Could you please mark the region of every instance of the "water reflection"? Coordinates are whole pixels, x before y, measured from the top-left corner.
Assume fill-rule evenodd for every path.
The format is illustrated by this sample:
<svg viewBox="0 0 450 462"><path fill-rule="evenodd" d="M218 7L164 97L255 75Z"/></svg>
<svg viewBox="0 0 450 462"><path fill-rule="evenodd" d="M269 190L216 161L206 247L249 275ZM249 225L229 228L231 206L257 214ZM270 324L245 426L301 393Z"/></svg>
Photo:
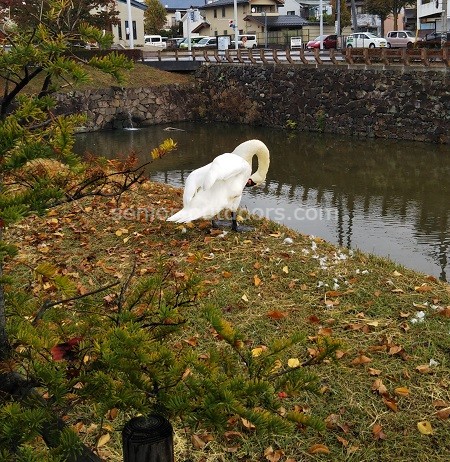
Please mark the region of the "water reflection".
<svg viewBox="0 0 450 462"><path fill-rule="evenodd" d="M124 155L134 150L142 160L147 160L150 150L169 136L178 142L179 150L152 164L149 174L152 179L181 186L191 170L207 163L218 154L232 150L239 143L251 138L259 138L267 144L271 152L271 164L265 187L245 190L242 204L250 210L281 222L303 233L320 236L333 243L389 257L405 265L447 280L450 269L450 182L450 149L446 146L385 140L371 140L306 133L292 133L275 129L217 124L207 125L185 123L173 126L186 131L164 131L165 126L156 126L134 131L116 131L78 135L76 147L79 152L90 152L111 157Z"/></svg>

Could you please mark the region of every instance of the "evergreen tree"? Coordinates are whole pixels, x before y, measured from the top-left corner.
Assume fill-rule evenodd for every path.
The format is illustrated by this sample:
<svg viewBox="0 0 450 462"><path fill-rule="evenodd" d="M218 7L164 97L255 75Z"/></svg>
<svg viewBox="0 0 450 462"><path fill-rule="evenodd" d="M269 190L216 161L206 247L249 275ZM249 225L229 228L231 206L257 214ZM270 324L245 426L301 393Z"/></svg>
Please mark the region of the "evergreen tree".
<svg viewBox="0 0 450 462"><path fill-rule="evenodd" d="M69 2L62 0L56 2L52 0L47 1L0 0L0 10L4 7L4 15L22 27L36 27L49 12L53 8L55 7L63 12L58 19L57 27L66 32L72 31L76 31L81 23L87 23L100 29L101 30L105 29L111 33L111 26L117 23L118 19L117 5L115 0L72 0Z"/></svg>

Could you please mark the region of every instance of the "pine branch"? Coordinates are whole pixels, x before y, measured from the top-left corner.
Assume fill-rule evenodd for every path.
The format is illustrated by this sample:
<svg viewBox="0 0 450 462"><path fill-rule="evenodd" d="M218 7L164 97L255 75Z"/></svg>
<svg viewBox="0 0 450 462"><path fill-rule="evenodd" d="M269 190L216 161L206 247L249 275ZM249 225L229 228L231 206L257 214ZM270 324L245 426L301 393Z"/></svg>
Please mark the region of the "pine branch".
<svg viewBox="0 0 450 462"><path fill-rule="evenodd" d="M49 301L45 302L36 315L34 319L31 324L36 327L38 321L41 320L47 310L52 307L56 305L62 304L66 304L66 303L84 298L106 290L117 285L120 282L115 282L105 286L101 287L90 292L65 299L60 300L52 302Z"/></svg>
<svg viewBox="0 0 450 462"><path fill-rule="evenodd" d="M0 373L0 392L11 396L22 401L26 400L28 404L34 403L37 407L48 408L48 404L44 398L33 388L37 385L16 372ZM58 445L57 437L66 426L65 422L53 412L49 409L49 418L42 428L42 436L48 447L54 447ZM101 459L80 441L82 452L78 456L70 458L67 462L101 462Z"/></svg>

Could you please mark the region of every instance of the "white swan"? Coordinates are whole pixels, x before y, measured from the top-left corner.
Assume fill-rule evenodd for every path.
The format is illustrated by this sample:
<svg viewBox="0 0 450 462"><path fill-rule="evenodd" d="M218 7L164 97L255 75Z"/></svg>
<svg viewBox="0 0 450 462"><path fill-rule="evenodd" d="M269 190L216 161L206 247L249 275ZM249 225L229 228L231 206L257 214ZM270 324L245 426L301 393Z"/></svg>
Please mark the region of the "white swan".
<svg viewBox="0 0 450 462"><path fill-rule="evenodd" d="M183 197L183 209L166 220L180 223L189 222L201 218L211 219L224 210L230 210L232 214L232 230L237 231L236 211L240 203L244 187L257 185L265 181L270 161L269 150L263 142L253 139L242 143L236 147L232 153L226 153L218 156L210 163L191 172L186 180ZM251 175L252 159L256 154L258 161L258 170Z"/></svg>

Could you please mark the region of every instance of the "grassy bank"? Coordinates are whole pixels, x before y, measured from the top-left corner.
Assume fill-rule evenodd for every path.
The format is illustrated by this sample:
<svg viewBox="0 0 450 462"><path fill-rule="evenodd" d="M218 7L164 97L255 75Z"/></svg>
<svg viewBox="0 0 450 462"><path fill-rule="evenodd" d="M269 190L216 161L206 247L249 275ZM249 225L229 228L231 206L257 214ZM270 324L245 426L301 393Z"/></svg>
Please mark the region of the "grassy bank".
<svg viewBox="0 0 450 462"><path fill-rule="evenodd" d="M300 329L308 335L308 347L290 353L302 363L317 354L319 338L329 335L341 342L335 359L309 366L321 379L320 395L280 396L280 413L285 405L294 403L306 413L311 412L326 422L327 431L301 430L294 437L282 438L276 435L256 439L250 428L240 429L238 436L201 435L193 440L186 438L178 422L174 422L176 434L176 460L211 461L229 460L258 461L288 461L327 460L338 461L443 462L447 460L450 448L449 414L450 406L450 286L431 277L408 270L384 259L335 247L320 239L306 236L265 220L245 219L255 229L243 234L217 232L210 229L208 222L197 222L191 226L180 226L157 219L162 210L179 209L182 192L164 185L147 182L125 195L119 205L99 198L65 206L43 218L31 217L9 231L9 238L20 243L19 255L12 269L24 285L44 300L52 296L53 287L36 278L33 270L40 262L51 261L77 280L80 293L117 281L124 281L134 265L137 275L155 271L162 258L176 268L179 277L193 272L202 276L202 294L196 306L187 311L187 326L180 340L188 342L199 356L213 335L198 315L204 303L212 303L220 309L224 317L244 334L245 342L252 348L266 345L272 340ZM121 462L120 431L126 416L120 413L107 422L109 440L97 449L104 460ZM78 408L79 415L72 415L72 425L87 443L96 445L98 422L92 421L89 409Z"/></svg>

